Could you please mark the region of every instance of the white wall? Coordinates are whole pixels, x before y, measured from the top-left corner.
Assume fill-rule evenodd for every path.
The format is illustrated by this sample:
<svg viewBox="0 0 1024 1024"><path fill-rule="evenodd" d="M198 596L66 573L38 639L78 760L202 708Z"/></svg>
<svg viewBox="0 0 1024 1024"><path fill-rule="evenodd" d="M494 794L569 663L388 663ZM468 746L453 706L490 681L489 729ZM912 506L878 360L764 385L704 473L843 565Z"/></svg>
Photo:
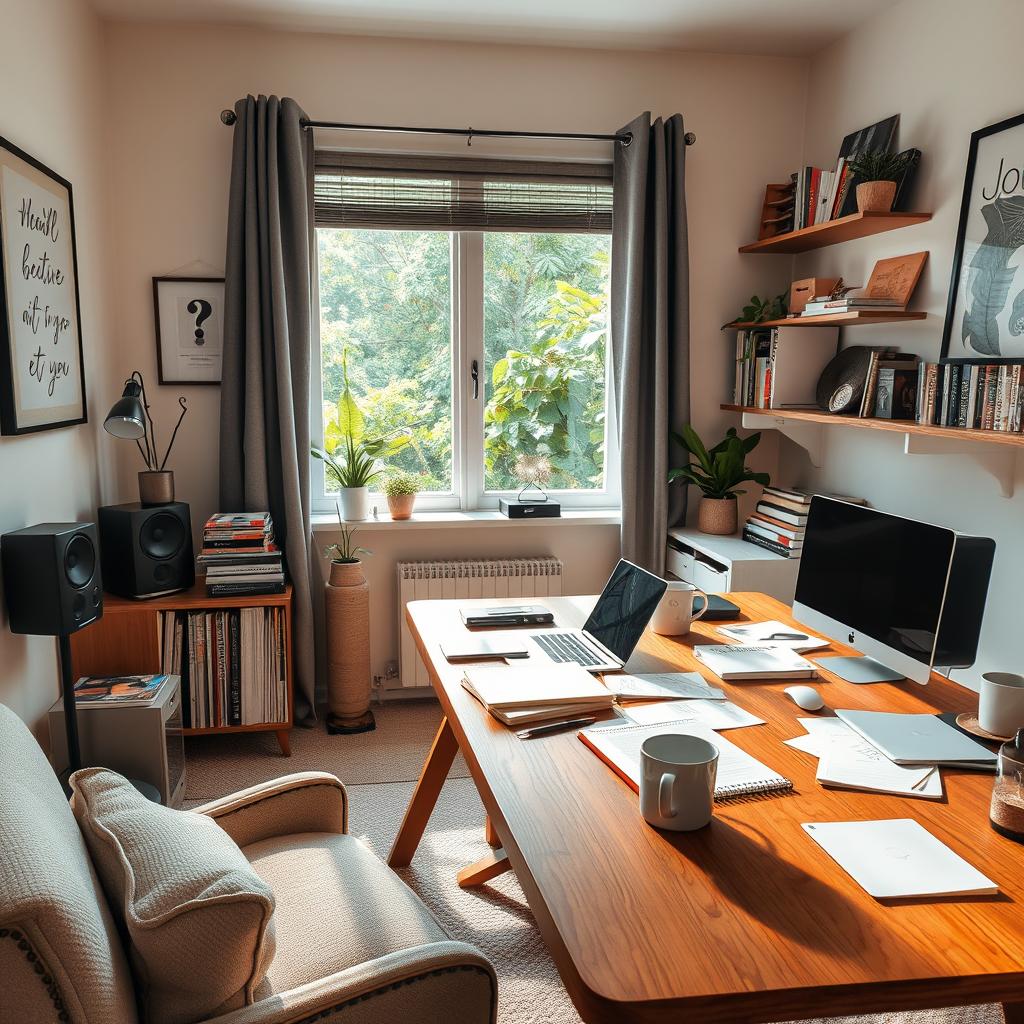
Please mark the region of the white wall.
<svg viewBox="0 0 1024 1024"><path fill-rule="evenodd" d="M788 267L768 268L739 259L735 249L757 222L767 168L788 168L801 143L806 65L791 59L477 45L287 33L235 27L113 24L107 27L109 186L112 231L111 272L117 283L115 331L118 373L140 367L149 381L156 379L150 279L197 261L223 269L231 133L219 123L219 111L250 91L293 96L313 117L365 122L607 132L616 129L647 108L661 115L680 111L699 142L687 154L690 231L694 418L701 430L720 431L730 422L717 409L731 372L731 349L719 329L755 286L780 289L788 283ZM393 563L396 557L448 557L466 554L554 553L573 567L567 585L592 592L603 582L617 553L617 527L548 530L542 542L535 530L476 531L472 534L394 532L365 538L377 553L372 561L374 673L398 652L394 622ZM186 393L191 407L170 465L176 471L178 496L192 504L194 525L217 508L218 390L152 386L155 413L170 423L178 393ZM106 443L119 467L119 500L133 499L138 458L130 445ZM533 144L504 145L474 140L472 153L545 154ZM573 155L605 157L608 150L589 145ZM416 145L411 139L390 137L379 146ZM774 441L767 441L762 458L770 459Z"/></svg>
<svg viewBox="0 0 1024 1024"><path fill-rule="evenodd" d="M102 34L98 20L80 0L4 0L0 25L0 92L5 98L0 111L0 134L69 180L73 185L89 423L40 433L0 439L0 533L44 521L94 520L104 475L97 465L96 433L108 395L106 347L111 334L104 303L105 261L103 207L105 196L103 177ZM0 701L12 708L46 740L42 717L59 693L55 643L52 638L16 636L8 632L6 612L0 607Z"/></svg>
<svg viewBox="0 0 1024 1024"><path fill-rule="evenodd" d="M821 54L812 62L809 79L805 162L830 167L844 134L894 113L901 114L900 145L923 150L913 207L935 213L927 224L825 249L796 261L797 275L843 276L850 283L865 283L875 259L921 250L931 253L912 305L929 313L925 322L845 331L845 344L891 344L931 360L938 359L970 132L1023 111L1024 107L1024 70L1019 51L1024 12L1019 0L905 0ZM1024 638L1021 631L1019 582L1024 562L1024 459L1017 468L1017 494L1005 500L980 460L972 456L904 456L899 435L833 428L827 432L826 469L813 473L804 455L784 440L780 479L788 483L813 483L830 490L865 496L877 507L996 539L996 566L989 595L980 656L974 669L953 673L953 677L975 686L981 673L991 669L1022 670Z"/></svg>

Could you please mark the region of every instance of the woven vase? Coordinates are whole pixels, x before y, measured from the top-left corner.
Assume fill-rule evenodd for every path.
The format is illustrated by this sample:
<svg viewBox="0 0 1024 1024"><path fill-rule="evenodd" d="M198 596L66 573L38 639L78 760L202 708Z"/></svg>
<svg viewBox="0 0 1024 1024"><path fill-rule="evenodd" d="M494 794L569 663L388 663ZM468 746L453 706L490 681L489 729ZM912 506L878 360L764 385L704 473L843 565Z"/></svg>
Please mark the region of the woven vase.
<svg viewBox="0 0 1024 1024"><path fill-rule="evenodd" d="M325 585L325 611L327 638L328 687L329 712L327 722L327 733L358 733L375 729L375 719L370 709L371 680L369 633L369 592L361 561L349 563L332 562L329 580Z"/></svg>
<svg viewBox="0 0 1024 1024"><path fill-rule="evenodd" d="M736 532L738 519L737 512L737 503L735 498L727 498L719 499L703 497L700 502L698 513L698 528L700 532L712 535L729 535Z"/></svg>
<svg viewBox="0 0 1024 1024"><path fill-rule="evenodd" d="M884 181L880 180L861 183L856 188L857 205L859 212L890 212L894 203L896 191L896 183L892 181Z"/></svg>

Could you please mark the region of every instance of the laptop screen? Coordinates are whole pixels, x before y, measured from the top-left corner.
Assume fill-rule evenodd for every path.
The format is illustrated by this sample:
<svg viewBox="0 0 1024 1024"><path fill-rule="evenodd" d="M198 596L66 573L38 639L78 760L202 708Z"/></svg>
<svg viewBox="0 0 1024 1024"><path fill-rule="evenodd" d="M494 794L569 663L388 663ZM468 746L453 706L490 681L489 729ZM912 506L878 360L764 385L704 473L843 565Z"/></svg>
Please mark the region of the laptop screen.
<svg viewBox="0 0 1024 1024"><path fill-rule="evenodd" d="M620 559L583 628L625 664L639 641L667 587L667 582L625 560Z"/></svg>

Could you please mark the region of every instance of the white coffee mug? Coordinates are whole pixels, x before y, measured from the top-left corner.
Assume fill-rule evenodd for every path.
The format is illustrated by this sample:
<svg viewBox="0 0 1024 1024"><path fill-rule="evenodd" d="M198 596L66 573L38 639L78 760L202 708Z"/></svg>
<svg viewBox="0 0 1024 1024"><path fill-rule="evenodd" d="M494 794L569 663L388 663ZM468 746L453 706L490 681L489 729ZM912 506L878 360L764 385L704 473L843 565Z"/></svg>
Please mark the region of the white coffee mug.
<svg viewBox="0 0 1024 1024"><path fill-rule="evenodd" d="M650 629L657 634L667 636L676 636L688 633L692 623L702 617L708 609L709 602L706 594L691 584L680 581L670 581L650 621ZM704 602L697 612L692 611L695 598L701 598Z"/></svg>
<svg viewBox="0 0 1024 1024"><path fill-rule="evenodd" d="M645 821L659 828L675 831L691 831L707 826L711 822L719 752L713 744L703 738L691 735L667 733L646 738L641 748L640 808Z"/></svg>
<svg viewBox="0 0 1024 1024"><path fill-rule="evenodd" d="M980 688L978 720L982 729L996 736L1004 737L1014 737L1018 728L1024 727L1024 675L1005 672L990 672L983 674Z"/></svg>

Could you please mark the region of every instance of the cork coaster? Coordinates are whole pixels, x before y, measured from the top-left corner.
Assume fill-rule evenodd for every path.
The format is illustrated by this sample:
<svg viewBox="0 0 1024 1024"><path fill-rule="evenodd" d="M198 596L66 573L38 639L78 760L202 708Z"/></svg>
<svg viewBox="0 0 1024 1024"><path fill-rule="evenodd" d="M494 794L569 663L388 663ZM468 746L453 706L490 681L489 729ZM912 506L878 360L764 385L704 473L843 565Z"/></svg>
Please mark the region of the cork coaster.
<svg viewBox="0 0 1024 1024"><path fill-rule="evenodd" d="M999 736L985 730L979 725L977 713L965 713L958 714L956 720L956 724L962 729L980 738L992 741L1004 742L1013 738L1008 736Z"/></svg>

